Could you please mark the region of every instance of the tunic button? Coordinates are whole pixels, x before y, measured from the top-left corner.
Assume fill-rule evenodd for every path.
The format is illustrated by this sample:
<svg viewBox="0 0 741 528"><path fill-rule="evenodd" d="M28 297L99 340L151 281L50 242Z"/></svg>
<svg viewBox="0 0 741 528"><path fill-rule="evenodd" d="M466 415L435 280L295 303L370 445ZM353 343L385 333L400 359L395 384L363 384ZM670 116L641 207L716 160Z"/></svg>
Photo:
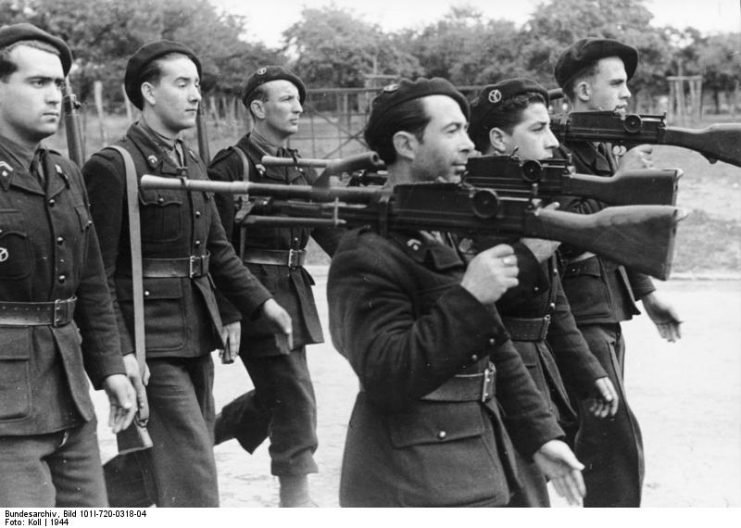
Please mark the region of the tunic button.
<svg viewBox="0 0 741 528"><path fill-rule="evenodd" d="M195 213L195 217L198 218L200 218L201 214L201 212L200 211L196 211Z"/></svg>
<svg viewBox="0 0 741 528"><path fill-rule="evenodd" d="M201 243L201 241L200 240L196 240L194 243L195 247L200 247Z"/></svg>
<svg viewBox="0 0 741 528"><path fill-rule="evenodd" d="M534 292L539 292L540 290L540 288L536 286L533 289Z"/></svg>
<svg viewBox="0 0 741 528"><path fill-rule="evenodd" d="M143 293L144 296L146 297L150 296L150 292L149 290L145 290Z"/></svg>
<svg viewBox="0 0 741 528"><path fill-rule="evenodd" d="M550 310L554 310L556 306L555 303L551 302L549 306Z"/></svg>
<svg viewBox="0 0 741 528"><path fill-rule="evenodd" d="M479 360L478 355L474 354L470 358L472 362L475 362Z"/></svg>
<svg viewBox="0 0 741 528"><path fill-rule="evenodd" d="M56 240L56 241L58 245L62 245L64 242L64 238L61 236L59 236Z"/></svg>
<svg viewBox="0 0 741 528"><path fill-rule="evenodd" d="M55 199L54 200L53 198L48 200L48 204L51 208L52 207L56 204Z"/></svg>
<svg viewBox="0 0 741 528"><path fill-rule="evenodd" d="M488 341L489 344L493 346L496 342L495 338L491 337Z"/></svg>
<svg viewBox="0 0 741 528"><path fill-rule="evenodd" d="M157 203L164 203L164 198L160 196L157 201L159 202Z"/></svg>
<svg viewBox="0 0 741 528"><path fill-rule="evenodd" d="M66 280L66 275L62 274L58 276L58 280L60 283L64 283Z"/></svg>
<svg viewBox="0 0 741 528"><path fill-rule="evenodd" d="M442 440L446 438L447 434L446 431L442 430L440 431L439 431L437 435L438 439Z"/></svg>

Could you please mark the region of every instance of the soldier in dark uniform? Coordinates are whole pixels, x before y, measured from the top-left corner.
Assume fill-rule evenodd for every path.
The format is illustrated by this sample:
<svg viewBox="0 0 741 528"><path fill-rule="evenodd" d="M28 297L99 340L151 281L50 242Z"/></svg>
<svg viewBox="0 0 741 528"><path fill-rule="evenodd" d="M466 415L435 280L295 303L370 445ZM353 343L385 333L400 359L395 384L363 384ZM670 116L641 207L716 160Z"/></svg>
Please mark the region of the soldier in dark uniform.
<svg viewBox="0 0 741 528"><path fill-rule="evenodd" d="M568 396L564 381L580 399L591 399L590 412L599 419L614 415L618 407L618 399L612 384L577 328L562 288L554 254L559 242L524 238L513 244L518 260L518 286L507 291L497 304L503 323L537 386L565 430L576 426L576 415ZM549 127L548 93L541 85L526 79L508 79L485 87L472 104L469 134L479 152L485 155L515 155L524 160L543 160L553 157L553 151L559 144ZM509 506L549 506L546 480L534 464L527 464L518 456L524 486L514 496Z"/></svg>
<svg viewBox="0 0 741 528"><path fill-rule="evenodd" d="M532 459L570 502L578 502L583 493L579 463L562 440L563 433L532 380L510 340L494 303L510 288L518 285L516 258L511 246L499 245L481 252L466 265L446 233L419 231L392 231L385 237L367 227L347 232L335 254L329 271L328 288L331 336L336 349L348 359L362 386L350 419L342 468L339 503L344 506L499 506L508 504L512 490L518 488L512 442L526 460ZM376 99L365 132L366 143L387 163L389 184L458 180L474 147L467 135L468 102L447 80L424 78L386 87Z"/></svg>
<svg viewBox="0 0 741 528"><path fill-rule="evenodd" d="M266 331L286 333L290 337L290 317L251 273L241 263L225 235L211 194L181 191L139 190L147 363L152 374L147 389L150 407L149 429L154 445L152 454L157 506L218 506L217 478L213 453L214 406L212 388L214 371L210 351L226 346L219 334L223 326L214 293L214 284L229 298L236 312L224 315L237 326L240 314L246 318L262 316ZM125 77L126 93L134 105L142 111L141 120L131 126L123 139L116 143L131 154L138 179L145 173L172 178L207 179L206 168L197 155L180 140L180 132L194 126L200 99L200 62L190 49L176 42L160 41L144 45L128 61ZM132 306L131 251L127 210L125 169L121 153L105 148L88 160L83 169L91 201L93 218L99 236L124 352L132 350L133 320Z"/></svg>
<svg viewBox="0 0 741 528"><path fill-rule="evenodd" d="M318 471L313 455L317 447L315 396L307 365L306 344L323 343L323 335L311 288L315 282L303 266L309 236L313 237L328 254L332 254L339 238L337 230L326 228L242 228L234 217L240 215L240 204L228 195L217 195L216 202L226 232L247 267L264 284L291 315L293 323L293 349L281 348L259 319L242 321L242 343L239 354L256 388L224 407L216 422L216 443L235 437L250 454L270 434L271 473L280 477L280 505L286 507L312 505L308 489L307 474ZM242 101L251 114L254 125L252 132L243 136L237 144L218 153L209 167L209 178L221 181L248 180L261 183L296 185L313 184L317 176L312 170L292 167L264 167L261 162L264 155L292 158L299 156L296 150L287 148L289 138L297 132L306 92L303 82L289 70L278 66L268 66L259 69L248 78L242 96Z"/></svg>
<svg viewBox="0 0 741 528"><path fill-rule="evenodd" d="M47 149L39 143L56 132L60 120L63 84L73 59L65 42L29 24L17 24L0 28L0 300L0 475L0 507L98 507L108 505L99 451L94 411L87 375L96 389L104 388L111 403L109 423L115 434L129 425L136 409L134 389L128 381L98 245L79 168L57 152ZM126 360L134 377L139 378L134 355Z"/></svg>
<svg viewBox="0 0 741 528"><path fill-rule="evenodd" d="M661 336L671 342L680 337L680 321L673 308L658 297L651 279L599 256L575 248L561 247L564 262L563 285L578 327L588 342L591 351L599 360L619 394L621 404L617 414L609 420L595 419L586 412L581 412L575 452L586 465L585 478L589 491L584 506L606 507L615 506L639 507L644 471L643 448L639 425L626 399L623 377L625 348L620 323L640 313L636 305L638 299L657 327ZM636 49L613 40L588 38L577 41L560 55L555 68L555 77L573 111L626 111L630 93L627 83L637 68L638 54ZM608 143L572 142L566 144L562 154L570 153L577 172L609 177L619 170L650 167L651 147L644 145L630 150L618 163ZM597 212L606 205L593 199L561 199L563 209L585 213Z"/></svg>

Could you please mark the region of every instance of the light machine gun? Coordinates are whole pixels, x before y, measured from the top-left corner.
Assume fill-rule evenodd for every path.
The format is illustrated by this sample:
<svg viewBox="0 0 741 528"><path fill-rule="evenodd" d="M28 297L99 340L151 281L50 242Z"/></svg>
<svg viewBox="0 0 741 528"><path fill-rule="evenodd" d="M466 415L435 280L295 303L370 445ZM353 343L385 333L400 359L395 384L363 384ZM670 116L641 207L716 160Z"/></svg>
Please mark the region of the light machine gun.
<svg viewBox="0 0 741 528"><path fill-rule="evenodd" d="M636 270L661 279L669 278L677 223L684 215L675 207L663 205L638 205L610 207L594 214L587 215L544 209L539 199L500 196L495 189L474 187L467 184L437 183L396 185L393 189L270 185L246 182L217 182L145 175L141 180L141 188L234 193L256 197L251 212L243 221L245 225L299 226L371 226L383 234L390 230L416 229L450 231L466 236L486 235L532 237L562 241L601 255Z"/></svg>
<svg viewBox="0 0 741 528"><path fill-rule="evenodd" d="M693 150L705 156L710 162L721 161L741 167L741 123L714 124L702 129L692 129L667 126L665 115L656 115L622 114L609 111L595 111L593 112L572 112L563 116L553 116L551 120L551 129L556 137L563 143L574 141L610 142L620 144L628 148L641 144L661 144L681 147Z"/></svg>

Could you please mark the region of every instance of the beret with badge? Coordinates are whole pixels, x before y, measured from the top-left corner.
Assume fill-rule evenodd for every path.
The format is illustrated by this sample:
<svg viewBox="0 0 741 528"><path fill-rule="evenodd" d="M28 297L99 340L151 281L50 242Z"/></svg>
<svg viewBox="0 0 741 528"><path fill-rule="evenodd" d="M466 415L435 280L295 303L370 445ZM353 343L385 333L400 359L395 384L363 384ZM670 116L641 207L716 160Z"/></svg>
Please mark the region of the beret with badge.
<svg viewBox="0 0 741 528"><path fill-rule="evenodd" d="M199 77L202 75L202 69L201 64L198 58L192 50L183 44L173 41L165 40L161 40L143 45L128 61L125 73L124 82L125 91L128 97L134 106L141 110L143 107L143 101L141 93L141 75L149 64L154 60L173 53L183 54L189 58L195 63Z"/></svg>
<svg viewBox="0 0 741 528"><path fill-rule="evenodd" d="M402 104L414 99L435 95L447 95L456 101L467 119L470 114L468 101L450 82L442 78L436 77L434 78L419 78L414 81L403 79L398 83L388 85L381 89L380 93L373 100L370 116L366 125L365 132L366 142L370 144L369 138L374 137L386 122L390 111Z"/></svg>
<svg viewBox="0 0 741 528"><path fill-rule="evenodd" d="M623 61L628 80L633 76L637 67L638 59L638 52L635 48L612 39L596 38L586 38L577 41L570 46L560 55L555 66L554 75L559 86L563 87L573 80L576 75L585 68L604 58L611 57L618 57Z"/></svg>
<svg viewBox="0 0 741 528"><path fill-rule="evenodd" d="M245 86L242 92L242 102L247 108L251 102L251 96L258 87L268 82L276 80L287 80L296 86L299 92L299 101L303 105L306 95L306 89L304 84L301 79L289 70L284 67L273 65L260 68L247 79Z"/></svg>
<svg viewBox="0 0 741 528"><path fill-rule="evenodd" d="M536 93L542 96L545 101L546 107L549 103L549 91L538 83L529 79L521 78L514 78L500 81L494 84L486 86L474 100L471 104L471 114L470 127L472 131L477 130L482 127L488 130L491 126L488 122L489 118L494 111L500 108L510 100L516 96L528 93Z"/></svg>
<svg viewBox="0 0 741 528"><path fill-rule="evenodd" d="M38 40L49 44L59 51L64 75L68 74L72 64L72 54L68 45L62 40L52 35L29 23L20 23L1 27L0 29L0 50L20 41L29 40Z"/></svg>

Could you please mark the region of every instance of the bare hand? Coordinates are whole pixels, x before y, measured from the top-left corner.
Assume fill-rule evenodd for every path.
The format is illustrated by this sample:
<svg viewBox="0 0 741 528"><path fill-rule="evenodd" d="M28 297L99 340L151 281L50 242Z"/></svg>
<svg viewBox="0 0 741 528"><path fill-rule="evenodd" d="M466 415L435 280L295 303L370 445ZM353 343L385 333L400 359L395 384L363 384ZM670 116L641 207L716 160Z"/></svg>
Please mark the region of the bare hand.
<svg viewBox="0 0 741 528"><path fill-rule="evenodd" d="M470 261L460 285L471 293L480 302L486 305L495 303L508 289L518 285L517 276L518 272L517 259L511 246L500 244L480 253Z"/></svg>
<svg viewBox="0 0 741 528"><path fill-rule="evenodd" d="M645 296L641 300L646 312L656 326L661 337L670 342L674 342L681 338L680 326L681 322L678 315L672 306L662 300L653 292Z"/></svg>
<svg viewBox="0 0 741 528"><path fill-rule="evenodd" d="M618 171L637 170L642 170L654 167L653 166L652 155L653 147L650 145L639 145L627 151L625 155L621 157L618 166Z"/></svg>
<svg viewBox="0 0 741 528"><path fill-rule="evenodd" d="M271 298L266 301L262 306L262 314L268 322L275 333L284 335L287 341L287 346L290 351L293 347L292 332L292 322L291 317L286 310Z"/></svg>
<svg viewBox="0 0 741 528"><path fill-rule="evenodd" d="M133 387L126 376L122 374L115 374L107 377L103 382L103 387L106 393L110 403L109 419L108 423L111 428L113 433L117 433L127 428L131 423L134 418L137 408L135 404L136 398L135 392Z"/></svg>
<svg viewBox="0 0 741 528"><path fill-rule="evenodd" d="M131 353L123 356L124 364L126 371L126 375L130 382L135 392L136 406L140 423L146 423L149 417L149 410L145 387L149 380L150 372L146 361L143 365L143 371L142 373L135 354Z"/></svg>
<svg viewBox="0 0 741 528"><path fill-rule="evenodd" d="M225 347L224 349L219 351L222 364L230 364L234 362L239 353L241 341L241 322L239 321L234 322L223 325L221 332L221 337Z"/></svg>
<svg viewBox="0 0 741 528"><path fill-rule="evenodd" d="M619 397L614 387L609 378L604 377L595 380L595 390L597 395L589 400L589 410L595 417L602 418L615 415L618 409L619 403Z"/></svg>
<svg viewBox="0 0 741 528"><path fill-rule="evenodd" d="M585 468L578 460L566 443L559 440L552 440L547 442L534 454L533 459L540 470L552 483L558 494L566 499L571 505L581 505L583 497L587 494L581 471Z"/></svg>

